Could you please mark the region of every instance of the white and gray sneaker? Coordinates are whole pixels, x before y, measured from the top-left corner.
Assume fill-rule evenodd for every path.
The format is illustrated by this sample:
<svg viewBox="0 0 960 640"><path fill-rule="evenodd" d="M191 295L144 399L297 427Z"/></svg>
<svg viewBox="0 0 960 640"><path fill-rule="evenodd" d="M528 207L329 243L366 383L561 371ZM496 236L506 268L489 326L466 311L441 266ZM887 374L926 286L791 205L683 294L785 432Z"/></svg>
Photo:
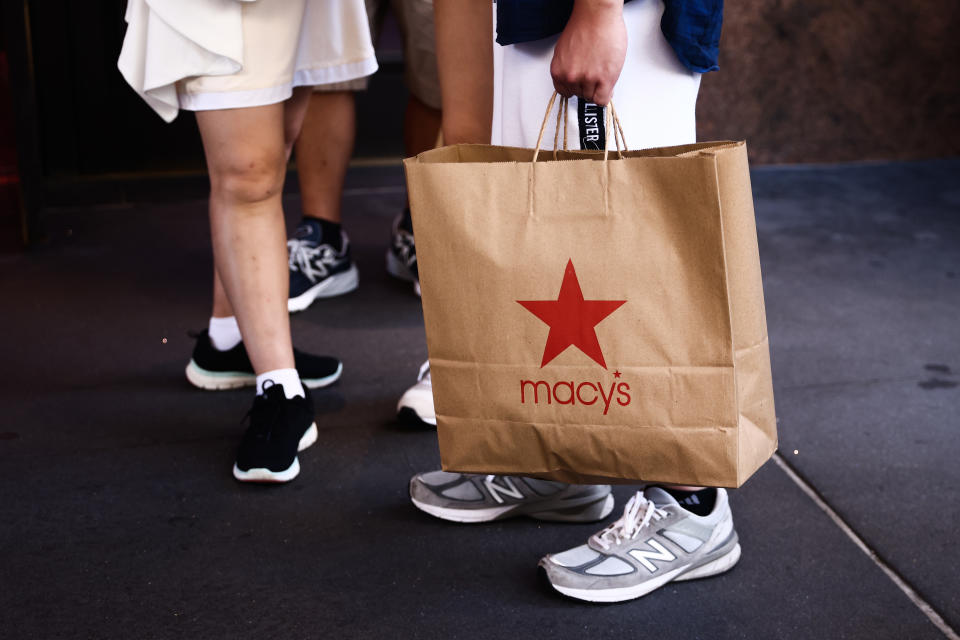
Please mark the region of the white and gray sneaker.
<svg viewBox="0 0 960 640"><path fill-rule="evenodd" d="M299 225L293 238L288 240L289 295L288 302L288 311L292 313L305 310L317 299L341 295L355 290L358 285L358 271L351 257L349 238L343 230L339 230L339 238L324 237L323 225L328 224L317 219L305 217Z"/></svg>
<svg viewBox="0 0 960 640"><path fill-rule="evenodd" d="M408 207L394 221L392 229L391 245L386 254L386 268L389 274L396 278L413 283L414 291L417 296L421 296L416 250L411 215Z"/></svg>
<svg viewBox="0 0 960 640"><path fill-rule="evenodd" d="M614 500L609 485L573 485L557 482L513 476L463 474L439 471L416 474L411 480L409 489L411 500L418 509L438 518L450 521L465 523L487 522L522 515L545 521L572 522L594 522L605 518L613 510Z"/></svg>
<svg viewBox="0 0 960 640"><path fill-rule="evenodd" d="M593 602L618 602L638 598L670 582L713 576L729 570L738 562L741 553L725 489L717 489L715 502L708 516L698 516L683 508L669 493L658 487L648 487L645 491L637 493L628 503L621 518L590 538L588 543L560 553L544 557L539 564L553 588L568 597Z"/></svg>
<svg viewBox="0 0 960 640"><path fill-rule="evenodd" d="M416 383L404 392L398 403L397 410L398 418L401 422L416 423L423 423L429 425L436 426L436 419L429 362L428 360L421 366Z"/></svg>

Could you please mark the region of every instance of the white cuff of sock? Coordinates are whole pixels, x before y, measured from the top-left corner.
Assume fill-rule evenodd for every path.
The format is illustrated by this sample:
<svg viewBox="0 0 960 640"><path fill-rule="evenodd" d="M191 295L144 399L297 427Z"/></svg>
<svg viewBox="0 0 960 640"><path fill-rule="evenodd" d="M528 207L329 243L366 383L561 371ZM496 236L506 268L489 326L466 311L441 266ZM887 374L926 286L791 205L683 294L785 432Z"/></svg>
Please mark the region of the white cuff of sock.
<svg viewBox="0 0 960 640"><path fill-rule="evenodd" d="M264 383L268 388L271 384L283 386L286 399L291 399L296 396L307 397L298 373L295 368L287 368L268 371L258 375L256 379L257 396L264 394Z"/></svg>
<svg viewBox="0 0 960 640"><path fill-rule="evenodd" d="M222 351L228 351L241 343L242 339L240 331L235 316L227 317L211 317L208 326L208 332L210 340L215 349Z"/></svg>

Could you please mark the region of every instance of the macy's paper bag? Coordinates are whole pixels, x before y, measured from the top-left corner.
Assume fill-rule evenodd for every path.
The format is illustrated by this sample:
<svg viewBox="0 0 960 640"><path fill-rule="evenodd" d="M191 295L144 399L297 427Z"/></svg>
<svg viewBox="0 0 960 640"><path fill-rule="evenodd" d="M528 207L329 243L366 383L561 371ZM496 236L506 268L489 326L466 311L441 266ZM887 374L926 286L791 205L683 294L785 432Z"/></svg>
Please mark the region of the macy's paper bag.
<svg viewBox="0 0 960 640"><path fill-rule="evenodd" d="M534 150L480 145L457 145L432 150L405 161L413 220L443 469L465 472L525 475L582 483L639 481L738 487L772 455L777 443L767 332L746 148L744 142L716 142L611 154L577 151L544 153L534 162Z"/></svg>

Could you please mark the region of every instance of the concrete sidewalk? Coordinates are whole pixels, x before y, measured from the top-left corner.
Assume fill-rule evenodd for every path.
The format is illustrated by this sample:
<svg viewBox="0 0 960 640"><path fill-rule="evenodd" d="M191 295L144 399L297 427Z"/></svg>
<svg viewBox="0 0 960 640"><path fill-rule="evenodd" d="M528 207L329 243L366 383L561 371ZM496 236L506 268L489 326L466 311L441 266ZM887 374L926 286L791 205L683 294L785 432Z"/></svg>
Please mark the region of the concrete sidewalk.
<svg viewBox="0 0 960 640"><path fill-rule="evenodd" d="M212 268L204 201L60 211L49 216L50 245L30 253L0 254L4 373L0 445L0 638L231 638L235 637L450 638L955 638L960 625L959 523L960 505L960 160L908 164L759 169L754 180L782 452L731 498L744 554L737 568L722 577L669 585L631 604L590 606L555 596L537 581L536 562L542 555L581 543L600 526L515 521L462 527L433 520L408 504L405 485L412 473L439 466L435 432L396 425L394 405L426 356L422 317L410 285L391 280L382 267L392 219L404 201L401 169L354 169L345 196L345 218L362 275L358 292L323 302L292 319L297 346L342 357L346 371L338 386L314 392L321 440L301 456L302 476L288 486L267 488L237 484L229 474L251 391L205 392L190 388L182 374L193 344L186 331L206 326ZM616 488L618 514L632 489ZM289 220L298 217L298 198L287 199Z"/></svg>

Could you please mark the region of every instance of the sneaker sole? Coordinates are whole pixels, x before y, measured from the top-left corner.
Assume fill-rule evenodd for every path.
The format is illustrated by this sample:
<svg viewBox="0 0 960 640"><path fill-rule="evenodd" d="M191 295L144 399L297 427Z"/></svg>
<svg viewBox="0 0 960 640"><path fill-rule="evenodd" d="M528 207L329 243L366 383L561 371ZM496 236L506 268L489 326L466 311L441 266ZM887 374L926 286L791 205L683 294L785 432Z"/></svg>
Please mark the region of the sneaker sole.
<svg viewBox="0 0 960 640"><path fill-rule="evenodd" d="M405 424L410 424L436 427L436 420L435 416L422 416L412 407L405 406L399 408L397 413L398 421Z"/></svg>
<svg viewBox="0 0 960 640"><path fill-rule="evenodd" d="M388 274L400 280L413 283L415 293L419 298L421 295L421 289L419 281L414 276L410 269L405 265L394 255L392 251L388 249L386 256L386 269Z"/></svg>
<svg viewBox="0 0 960 640"><path fill-rule="evenodd" d="M736 565L740 558L741 554L741 548L738 542L728 553L712 561L694 568L674 578L674 581L683 581L708 577L720 574L729 570Z"/></svg>
<svg viewBox="0 0 960 640"><path fill-rule="evenodd" d="M680 581L707 577L723 573L731 569L739 560L741 553L741 548L738 542L732 549L722 556L705 564L687 570L681 567L656 578L633 586L608 589L579 589L562 586L550 583L552 588L563 595L579 600L598 603L611 603L629 601L643 596L663 586L671 581ZM540 565L550 560L542 559Z"/></svg>
<svg viewBox="0 0 960 640"><path fill-rule="evenodd" d="M316 299L332 297L345 294L357 289L359 282L359 275L355 264L351 264L348 270L329 277L312 287L302 294L288 299L288 312L293 313L302 311L309 307Z"/></svg>
<svg viewBox="0 0 960 640"><path fill-rule="evenodd" d="M560 522L595 522L604 518L613 510L615 501L611 493L601 499L586 504L567 507L561 510L526 512L522 510L523 504L518 504L478 509L459 509L428 504L417 500L411 496L411 502L420 510L439 519L461 523L475 523L488 522L518 516L527 516L535 519Z"/></svg>
<svg viewBox="0 0 960 640"><path fill-rule="evenodd" d="M191 359L186 368L186 376L189 382L196 387L207 390L227 390L256 385L256 375L240 372L214 372L203 369ZM341 377L343 366L340 362L335 372L328 376L319 378L302 378L301 381L305 387L312 389L322 388L331 385Z"/></svg>
<svg viewBox="0 0 960 640"><path fill-rule="evenodd" d="M300 471L299 457L295 457L293 462L287 469L277 472L264 468L252 468L246 471L241 470L235 462L233 470L234 479L244 482L279 483L288 482L296 477ZM318 430L314 421L303 435L298 445L298 452L302 451L315 443L318 438Z"/></svg>
<svg viewBox="0 0 960 640"><path fill-rule="evenodd" d="M302 378L301 381L304 386L310 389L314 389L323 388L329 386L335 382L341 377L343 368L343 363L339 362L335 372L326 377L316 378Z"/></svg>
<svg viewBox="0 0 960 640"><path fill-rule="evenodd" d="M234 389L254 385L256 380L254 375L241 372L212 372L199 367L192 358L185 369L186 379L196 387L207 390L221 390Z"/></svg>

